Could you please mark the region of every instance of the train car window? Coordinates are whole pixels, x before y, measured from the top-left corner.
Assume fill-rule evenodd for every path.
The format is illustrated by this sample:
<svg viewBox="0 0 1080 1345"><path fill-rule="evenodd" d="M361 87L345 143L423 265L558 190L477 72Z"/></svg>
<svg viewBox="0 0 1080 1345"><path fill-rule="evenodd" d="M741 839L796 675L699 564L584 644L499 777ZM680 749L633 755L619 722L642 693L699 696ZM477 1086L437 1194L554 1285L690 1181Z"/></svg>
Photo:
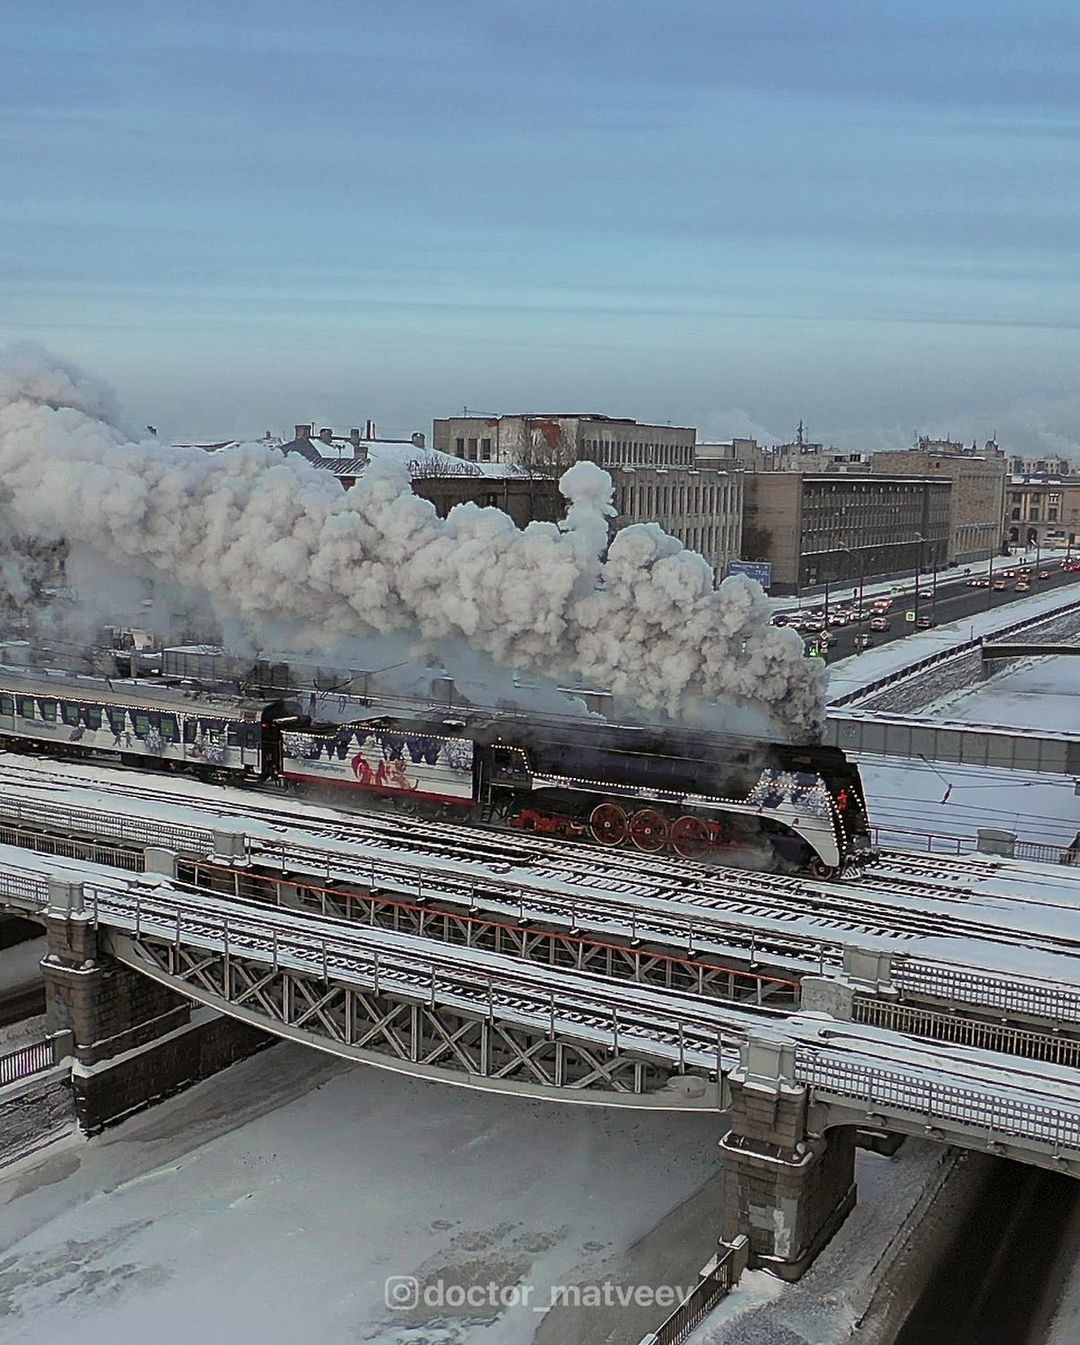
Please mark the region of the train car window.
<svg viewBox="0 0 1080 1345"><path fill-rule="evenodd" d="M241 746L241 741L240 727L237 723L230 722L227 726L227 742L229 746Z"/></svg>
<svg viewBox="0 0 1080 1345"><path fill-rule="evenodd" d="M113 733L118 736L124 732L126 728L126 713L123 708L115 707L109 707L106 712L108 717L110 727Z"/></svg>
<svg viewBox="0 0 1080 1345"><path fill-rule="evenodd" d="M20 716L27 719L35 719L35 702L33 697L19 697L19 708Z"/></svg>
<svg viewBox="0 0 1080 1345"><path fill-rule="evenodd" d="M60 707L61 713L61 717L64 723L72 727L77 727L80 719L80 706L65 702Z"/></svg>
<svg viewBox="0 0 1080 1345"><path fill-rule="evenodd" d="M0 714L7 715L14 715L14 699L9 695L0 695Z"/></svg>
<svg viewBox="0 0 1080 1345"><path fill-rule="evenodd" d="M184 743L191 744L196 741L197 726L196 722L193 718L185 716L182 722L182 734Z"/></svg>
<svg viewBox="0 0 1080 1345"><path fill-rule="evenodd" d="M177 726L176 717L171 714L161 714L160 729L163 740L170 743L177 741Z"/></svg>
<svg viewBox="0 0 1080 1345"><path fill-rule="evenodd" d="M56 722L58 705L57 701L50 699L43 699L39 701L40 714L43 720L54 723Z"/></svg>
<svg viewBox="0 0 1080 1345"><path fill-rule="evenodd" d="M84 719L87 726L92 730L97 730L101 727L103 715L101 706L84 706L82 709Z"/></svg>
<svg viewBox="0 0 1080 1345"><path fill-rule="evenodd" d="M151 723L148 715L141 712L135 712L134 717L134 722L136 735L141 738L145 738L151 730Z"/></svg>

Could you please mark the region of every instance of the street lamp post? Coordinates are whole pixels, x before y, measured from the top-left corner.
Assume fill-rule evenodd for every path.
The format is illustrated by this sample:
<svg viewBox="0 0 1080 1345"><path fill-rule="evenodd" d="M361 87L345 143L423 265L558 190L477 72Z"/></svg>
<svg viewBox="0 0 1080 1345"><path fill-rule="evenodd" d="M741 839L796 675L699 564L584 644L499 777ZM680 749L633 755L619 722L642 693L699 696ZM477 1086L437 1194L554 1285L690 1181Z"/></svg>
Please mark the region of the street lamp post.
<svg viewBox="0 0 1080 1345"><path fill-rule="evenodd" d="M916 570L916 585L914 597L914 622L916 630L918 625L920 590L922 571L923 546L926 539L922 534L916 534L915 538L918 543L918 550Z"/></svg>
<svg viewBox="0 0 1080 1345"><path fill-rule="evenodd" d="M863 611L865 577L865 558L861 549L857 552L842 543L839 548L857 560L859 567L859 585L858 608L859 612ZM857 646L857 654L863 652L861 646Z"/></svg>

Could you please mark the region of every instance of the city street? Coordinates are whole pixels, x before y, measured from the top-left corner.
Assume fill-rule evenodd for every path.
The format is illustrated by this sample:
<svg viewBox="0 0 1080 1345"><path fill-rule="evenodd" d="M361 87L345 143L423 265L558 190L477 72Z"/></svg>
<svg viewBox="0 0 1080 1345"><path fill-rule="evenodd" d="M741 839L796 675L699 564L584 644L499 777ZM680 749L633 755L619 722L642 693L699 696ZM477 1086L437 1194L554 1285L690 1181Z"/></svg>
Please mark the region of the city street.
<svg viewBox="0 0 1080 1345"><path fill-rule="evenodd" d="M1080 580L1080 573L1067 573L1060 569L1061 553L1051 553L1050 558L1043 557L1041 568L1050 571L1050 579L1040 580L1034 576L1039 572L1034 561L1026 562L1021 555L1009 561L1009 568L1025 568L1031 571L1030 589L1028 594L1015 592L1015 580L1007 580L1005 590L969 587L967 582L972 578L988 576L985 564L965 575L962 568L938 575L935 595L931 576L923 576L917 603L911 579L904 582L905 591L890 595L873 592L869 583L864 606L870 606L878 596L892 596L892 606L887 614L890 625L889 631L870 631L868 621L828 627L834 638L826 652L827 661L832 662L859 652L855 643L856 634L868 633L876 647L904 637L917 629L915 622L906 620L906 612L916 611L919 617L930 615L937 625L955 622L1001 606L1022 601L1025 597ZM803 614L824 608L823 597L811 603L803 601ZM839 603L846 606L850 600L850 590L846 584L839 592ZM830 595L830 610L839 604ZM995 579L1002 571L995 570Z"/></svg>

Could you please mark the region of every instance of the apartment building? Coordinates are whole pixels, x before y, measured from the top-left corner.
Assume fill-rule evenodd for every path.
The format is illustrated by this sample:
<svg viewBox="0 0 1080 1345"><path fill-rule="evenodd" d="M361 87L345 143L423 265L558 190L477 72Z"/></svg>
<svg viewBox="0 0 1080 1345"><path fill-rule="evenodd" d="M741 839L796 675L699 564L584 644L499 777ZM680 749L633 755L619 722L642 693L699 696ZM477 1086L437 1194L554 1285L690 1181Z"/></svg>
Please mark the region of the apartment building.
<svg viewBox="0 0 1080 1345"><path fill-rule="evenodd" d="M632 523L655 521L690 548L703 554L722 579L731 560L738 559L742 526L742 489L738 474L727 468L706 467L695 461L696 430L692 427L647 424L631 419L592 413L544 413L524 415L450 417L433 421L434 448L470 463L511 463L555 477L576 461L592 461L609 472L614 485L615 531Z"/></svg>
<svg viewBox="0 0 1080 1345"><path fill-rule="evenodd" d="M468 461L509 461L550 471L584 459L605 467L635 465L694 467L695 428L644 424L628 418L611 417L595 413L509 414L497 417L467 416L436 419L433 424L434 448Z"/></svg>
<svg viewBox="0 0 1080 1345"><path fill-rule="evenodd" d="M958 442L920 437L916 447L898 451L882 451L870 455L870 467L876 473L944 479L951 481L948 558L956 563L969 564L999 553L1003 537L1006 469L1005 455L992 439L980 450L974 442L969 448Z"/></svg>
<svg viewBox="0 0 1080 1345"><path fill-rule="evenodd" d="M952 480L892 475L882 473L777 471L744 474L743 558L773 563L773 593L793 592L827 582L851 583L919 568L930 571L948 560Z"/></svg>
<svg viewBox="0 0 1080 1345"><path fill-rule="evenodd" d="M297 453L317 468L335 476L345 490L354 486L372 462L391 461L407 469L414 494L433 503L438 514L444 518L455 505L470 502L483 507L496 507L509 515L520 528L533 521L557 521L565 514L565 502L553 477L528 471L512 463L466 462L426 448L424 435L419 432L406 441L363 437L358 429L351 429L348 436L335 435L330 428L322 428L316 436L311 424L297 424L291 441L277 445L283 454Z"/></svg>
<svg viewBox="0 0 1080 1345"><path fill-rule="evenodd" d="M1075 545L1080 537L1080 478L1045 476L1012 476L1007 481L1005 489L1005 539L1011 546L1046 545Z"/></svg>

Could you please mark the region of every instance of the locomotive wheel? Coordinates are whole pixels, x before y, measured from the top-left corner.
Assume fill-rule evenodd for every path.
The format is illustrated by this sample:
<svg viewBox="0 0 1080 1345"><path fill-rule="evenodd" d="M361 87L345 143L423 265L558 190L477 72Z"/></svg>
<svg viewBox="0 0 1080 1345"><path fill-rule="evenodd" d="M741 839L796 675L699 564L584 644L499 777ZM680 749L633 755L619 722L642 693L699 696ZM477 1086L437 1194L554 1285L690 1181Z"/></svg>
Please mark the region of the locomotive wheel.
<svg viewBox="0 0 1080 1345"><path fill-rule="evenodd" d="M629 823L630 838L635 847L645 852L654 853L664 848L668 840L668 823L664 815L655 809L641 809L633 814Z"/></svg>
<svg viewBox="0 0 1080 1345"><path fill-rule="evenodd" d="M837 877L840 871L837 867L829 865L823 861L820 857L815 855L811 861L809 867L811 875L822 880L830 880Z"/></svg>
<svg viewBox="0 0 1080 1345"><path fill-rule="evenodd" d="M626 839L629 828L627 816L622 808L610 801L598 805L590 812L589 825L592 836L600 844L610 846L621 845Z"/></svg>
<svg viewBox="0 0 1080 1345"><path fill-rule="evenodd" d="M682 815L671 825L670 835L672 847L679 856L689 859L697 858L710 846L710 831L708 825L700 818L690 815Z"/></svg>

